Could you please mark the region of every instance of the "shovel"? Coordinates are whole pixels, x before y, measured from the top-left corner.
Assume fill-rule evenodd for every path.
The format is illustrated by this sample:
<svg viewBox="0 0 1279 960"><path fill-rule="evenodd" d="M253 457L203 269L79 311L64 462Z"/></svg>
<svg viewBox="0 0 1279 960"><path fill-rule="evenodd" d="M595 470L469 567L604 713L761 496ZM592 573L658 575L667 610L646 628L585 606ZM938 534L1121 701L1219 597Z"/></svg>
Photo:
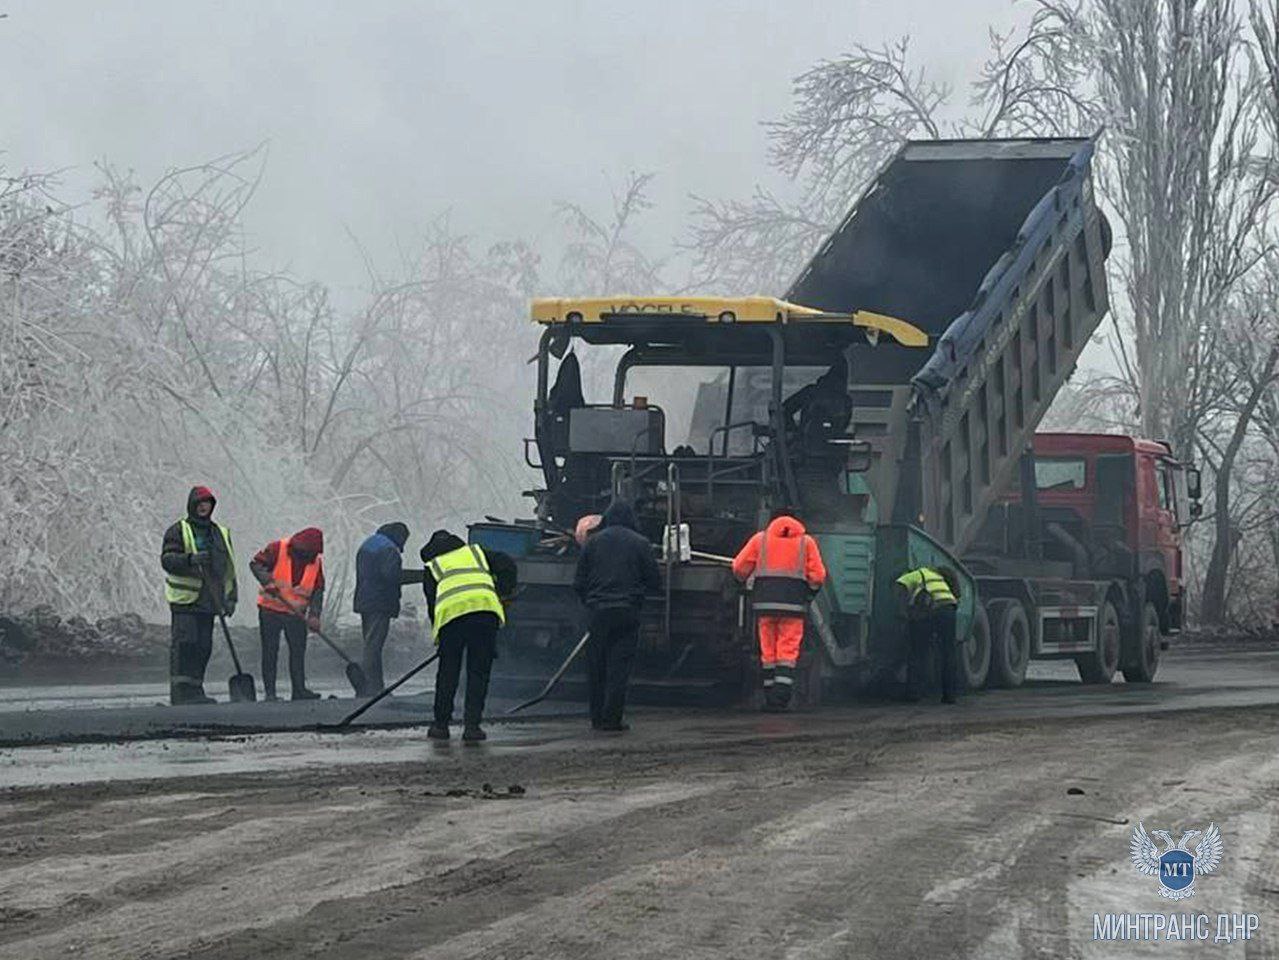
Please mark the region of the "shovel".
<svg viewBox="0 0 1279 960"><path fill-rule="evenodd" d="M217 615L234 663L236 673L228 680L230 702L253 702L257 700L255 682L253 676L243 671L231 637L228 625L224 614L219 610Z"/></svg>
<svg viewBox="0 0 1279 960"><path fill-rule="evenodd" d="M235 674L228 679L230 702L253 702L257 700L255 682L253 676L243 671L238 655L233 643L223 607L221 593L214 591L214 585L209 584L204 568L200 567L201 576L210 592L211 599L216 607L216 615L219 621L235 667Z"/></svg>
<svg viewBox="0 0 1279 960"><path fill-rule="evenodd" d="M312 631L345 662L345 673L354 690L357 697L368 696L368 680L360 664L355 661L322 631L318 628L312 627ZM306 613L301 609L294 606L280 594L276 593L274 597L300 619L306 622Z"/></svg>
<svg viewBox="0 0 1279 960"><path fill-rule="evenodd" d="M584 648L590 637L591 632L587 631L560 667L537 696L513 707L507 711L507 716L534 705L545 699L550 693L579 654Z"/></svg>
<svg viewBox="0 0 1279 960"><path fill-rule="evenodd" d="M345 727L404 683L438 659L439 650L425 661L416 666L394 683L388 686L367 702L345 717L340 722L329 729L340 729Z"/></svg>

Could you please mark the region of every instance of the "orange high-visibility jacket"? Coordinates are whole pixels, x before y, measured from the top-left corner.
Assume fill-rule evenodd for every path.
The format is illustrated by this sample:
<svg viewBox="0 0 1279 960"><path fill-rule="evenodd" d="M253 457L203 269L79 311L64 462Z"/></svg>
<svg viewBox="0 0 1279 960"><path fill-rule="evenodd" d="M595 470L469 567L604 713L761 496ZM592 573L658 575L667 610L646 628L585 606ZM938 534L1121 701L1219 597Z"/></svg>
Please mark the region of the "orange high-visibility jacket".
<svg viewBox="0 0 1279 960"><path fill-rule="evenodd" d="M824 583L827 573L817 543L798 520L787 515L773 520L765 531L757 533L752 537L734 559L732 569L737 578L749 583L755 596L754 605L757 610L803 615L807 590L816 590Z"/></svg>
<svg viewBox="0 0 1279 960"><path fill-rule="evenodd" d="M271 578L279 592L278 596L268 593L265 584L260 589L257 603L259 607L279 613L296 614L300 612L304 614L308 611L311 598L322 575L322 555L316 554L305 567L297 584L293 584L293 558L289 550L289 537L278 541L277 557Z"/></svg>

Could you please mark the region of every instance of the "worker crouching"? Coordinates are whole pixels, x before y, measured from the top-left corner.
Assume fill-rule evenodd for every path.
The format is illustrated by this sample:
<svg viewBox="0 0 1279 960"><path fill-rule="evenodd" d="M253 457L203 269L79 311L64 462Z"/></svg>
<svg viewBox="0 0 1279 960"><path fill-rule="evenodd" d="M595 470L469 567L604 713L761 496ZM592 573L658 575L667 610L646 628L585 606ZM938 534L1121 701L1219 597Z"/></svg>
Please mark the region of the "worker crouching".
<svg viewBox="0 0 1279 960"><path fill-rule="evenodd" d="M256 554L250 564L250 570L261 585L257 602L261 645L261 659L265 697L269 701L277 701L276 684L280 634L284 635L288 648L291 700L317 700L319 695L305 687L305 656L308 629L318 629L324 594L323 535L320 529L309 526L290 537L273 541Z"/></svg>
<svg viewBox="0 0 1279 960"><path fill-rule="evenodd" d="M935 569L925 566L908 571L898 578L909 631L909 648L907 666L907 701L919 701L930 671L931 653L935 647L940 662L942 703L954 703L960 689L959 650L957 632L958 578L954 571L945 567Z"/></svg>
<svg viewBox="0 0 1279 960"><path fill-rule="evenodd" d="M505 620L503 598L515 595L516 563L508 555L469 544L445 530L437 530L419 553L427 569L423 584L439 654L434 700L434 721L428 729L428 737L439 740L449 739L454 702L464 659L467 675L462 740L473 743L487 739L481 726L498 633Z"/></svg>
<svg viewBox="0 0 1279 960"><path fill-rule="evenodd" d="M801 522L784 511L777 511L765 530L755 534L733 560L732 570L738 579L747 583L757 623L766 712L786 711L791 699L804 633L808 605L826 580L826 571L816 540L807 534Z"/></svg>

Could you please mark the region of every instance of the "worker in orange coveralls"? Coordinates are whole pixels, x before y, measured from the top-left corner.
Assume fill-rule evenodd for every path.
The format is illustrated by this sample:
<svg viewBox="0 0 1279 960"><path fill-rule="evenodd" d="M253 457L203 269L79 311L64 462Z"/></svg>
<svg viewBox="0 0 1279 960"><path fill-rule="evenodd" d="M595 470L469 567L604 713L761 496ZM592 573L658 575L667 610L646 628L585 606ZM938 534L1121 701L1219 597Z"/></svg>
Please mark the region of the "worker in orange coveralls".
<svg viewBox="0 0 1279 960"><path fill-rule="evenodd" d="M752 595L752 606L757 618L766 712L786 711L791 698L803 638L808 605L828 576L816 541L807 534L801 522L785 510L775 511L767 529L755 534L735 557L732 567L735 576L746 583Z"/></svg>

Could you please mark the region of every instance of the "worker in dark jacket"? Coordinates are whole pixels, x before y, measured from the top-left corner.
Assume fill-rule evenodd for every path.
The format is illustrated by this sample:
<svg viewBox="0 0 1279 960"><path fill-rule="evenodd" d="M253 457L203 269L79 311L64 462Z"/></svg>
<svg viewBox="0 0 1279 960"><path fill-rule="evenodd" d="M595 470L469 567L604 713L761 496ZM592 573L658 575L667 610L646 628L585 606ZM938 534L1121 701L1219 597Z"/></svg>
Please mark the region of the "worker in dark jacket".
<svg viewBox="0 0 1279 960"><path fill-rule="evenodd" d="M608 507L596 532L591 533L586 540L577 565L574 588L589 612L590 637L586 646L591 724L597 730L623 731L629 728L623 721L627 683L638 643L640 614L646 595L659 593L663 583L650 541L638 532L634 511L628 502L618 500Z"/></svg>
<svg viewBox="0 0 1279 960"><path fill-rule="evenodd" d="M316 700L320 696L305 686L305 655L308 628L319 630L325 584L323 566L323 533L319 528L308 527L287 538L271 542L254 556L250 564L250 570L261 586L258 599L263 681L266 701L277 701L276 684L280 633L283 633L288 646L291 700Z"/></svg>
<svg viewBox="0 0 1279 960"><path fill-rule="evenodd" d="M423 585L439 653L434 700L434 721L427 730L430 739L447 740L464 658L467 674L462 741L475 742L487 739L481 725L498 633L505 620L504 600L510 600L516 589L516 564L507 554L467 544L447 530L437 530L419 553L426 568Z"/></svg>
<svg viewBox="0 0 1279 960"><path fill-rule="evenodd" d="M800 438L809 448L843 435L851 421L852 405L847 389L848 368L846 360L842 356L819 379L797 391L783 402L783 416L789 428L796 429ZM798 414L798 425L794 423Z"/></svg>
<svg viewBox="0 0 1279 960"><path fill-rule="evenodd" d="M238 598L233 549L229 530L210 519L217 501L209 487L195 486L189 493L185 516L167 529L163 538L161 564L166 574L165 594L171 611L170 695L172 704L213 703L203 689L204 676L212 649L213 618L216 614L233 615Z"/></svg>
<svg viewBox="0 0 1279 960"><path fill-rule="evenodd" d="M391 522L383 525L363 542L357 552L354 610L361 618L363 641L363 670L371 689L380 690L385 686L383 671L383 650L388 634L391 620L399 616L401 603L402 567L402 551L409 535L408 527L402 522Z"/></svg>
<svg viewBox="0 0 1279 960"><path fill-rule="evenodd" d="M932 568L924 566L906 572L896 580L902 607L908 623L909 645L907 668L907 700L913 702L919 700L929 672L930 654L935 647L940 662L942 703L954 703L961 684L959 668L959 645L956 622L959 591L958 578L954 571L946 567Z"/></svg>

